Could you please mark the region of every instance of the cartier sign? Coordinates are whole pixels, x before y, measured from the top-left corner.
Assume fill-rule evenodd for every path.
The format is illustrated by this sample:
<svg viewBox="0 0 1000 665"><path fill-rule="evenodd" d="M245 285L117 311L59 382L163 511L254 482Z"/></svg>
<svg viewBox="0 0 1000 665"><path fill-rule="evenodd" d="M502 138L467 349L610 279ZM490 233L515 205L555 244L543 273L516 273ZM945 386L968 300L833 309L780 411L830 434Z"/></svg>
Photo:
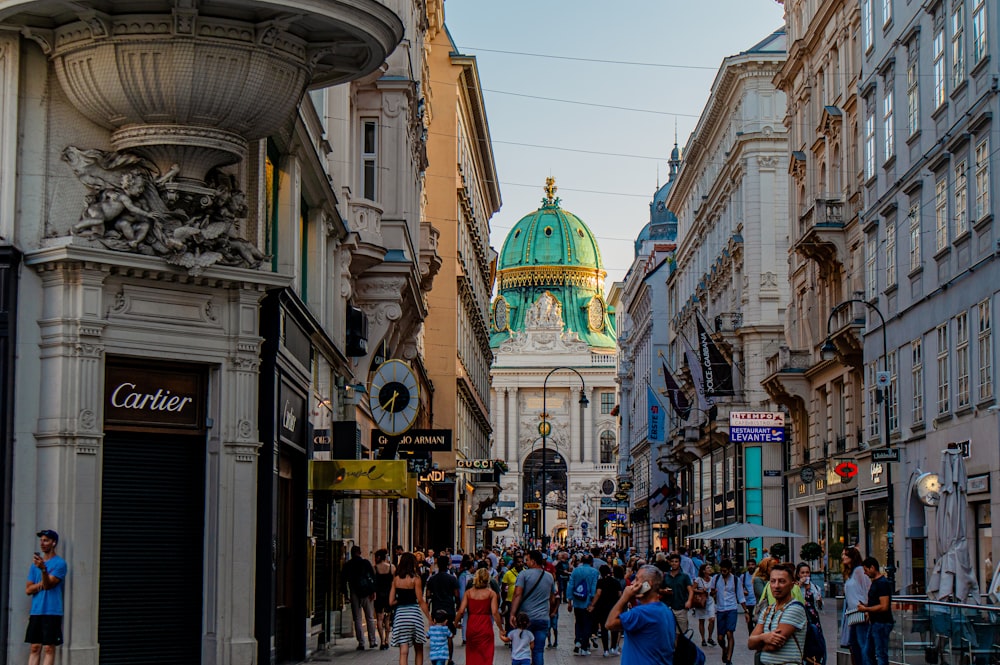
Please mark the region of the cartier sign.
<svg viewBox="0 0 1000 665"><path fill-rule="evenodd" d="M124 360L118 361L109 359L106 370L105 391L105 429L149 430L172 429L200 430L204 428L205 376L204 370L199 366L172 363L168 366L156 365L146 365Z"/></svg>

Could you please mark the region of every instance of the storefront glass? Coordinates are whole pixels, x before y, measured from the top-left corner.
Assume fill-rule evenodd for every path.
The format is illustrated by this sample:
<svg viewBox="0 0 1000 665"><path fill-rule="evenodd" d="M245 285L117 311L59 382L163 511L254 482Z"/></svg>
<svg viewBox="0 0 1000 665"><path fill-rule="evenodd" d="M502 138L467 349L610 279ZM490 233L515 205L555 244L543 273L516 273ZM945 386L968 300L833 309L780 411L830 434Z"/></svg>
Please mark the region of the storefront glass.
<svg viewBox="0 0 1000 665"><path fill-rule="evenodd" d="M873 556L884 566L889 563L885 560L888 544L887 534L888 530L887 505L884 500L866 502L865 506L866 514L866 556Z"/></svg>
<svg viewBox="0 0 1000 665"><path fill-rule="evenodd" d="M973 504L976 521L976 550L975 554L977 563L976 572L981 590L988 590L992 581L994 561L992 542L991 507L989 502Z"/></svg>

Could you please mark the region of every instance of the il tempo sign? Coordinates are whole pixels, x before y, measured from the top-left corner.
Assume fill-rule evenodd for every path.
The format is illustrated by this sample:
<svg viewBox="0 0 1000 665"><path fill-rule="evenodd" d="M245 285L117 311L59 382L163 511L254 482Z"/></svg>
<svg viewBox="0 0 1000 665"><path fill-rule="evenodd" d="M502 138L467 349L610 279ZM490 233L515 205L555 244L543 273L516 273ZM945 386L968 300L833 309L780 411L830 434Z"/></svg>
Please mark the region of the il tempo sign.
<svg viewBox="0 0 1000 665"><path fill-rule="evenodd" d="M785 414L780 412L730 412L730 441L740 443L768 443L775 442L779 443L784 441Z"/></svg>

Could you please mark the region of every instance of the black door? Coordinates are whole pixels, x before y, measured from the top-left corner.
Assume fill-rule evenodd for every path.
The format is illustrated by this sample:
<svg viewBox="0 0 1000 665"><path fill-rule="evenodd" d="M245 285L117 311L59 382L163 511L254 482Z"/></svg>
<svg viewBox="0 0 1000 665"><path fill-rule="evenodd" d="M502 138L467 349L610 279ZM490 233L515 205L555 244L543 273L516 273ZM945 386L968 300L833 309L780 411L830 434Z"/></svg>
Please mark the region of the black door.
<svg viewBox="0 0 1000 665"><path fill-rule="evenodd" d="M99 620L98 635L101 665L156 663L160 665L193 665L201 662L203 578L205 437L116 433L107 435L104 445L101 530Z"/></svg>

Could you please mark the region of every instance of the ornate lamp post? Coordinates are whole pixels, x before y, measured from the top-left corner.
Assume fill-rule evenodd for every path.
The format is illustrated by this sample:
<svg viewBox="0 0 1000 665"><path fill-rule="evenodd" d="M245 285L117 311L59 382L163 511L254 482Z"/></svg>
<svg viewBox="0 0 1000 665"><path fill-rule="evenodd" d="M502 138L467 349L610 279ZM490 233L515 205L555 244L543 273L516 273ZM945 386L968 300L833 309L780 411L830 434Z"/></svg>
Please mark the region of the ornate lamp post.
<svg viewBox="0 0 1000 665"><path fill-rule="evenodd" d="M876 382L885 385L876 387L876 399L881 401L883 406L882 421L882 430L884 445L887 450L891 449L889 426L890 407L888 391L889 371L888 364L886 323L883 315L877 307L865 300L856 298L847 300L835 306L829 315L827 329L827 338L821 348L821 357L825 360L833 360L837 354L832 339L832 325L834 318L839 311L856 303L863 305L875 313L880 318L883 342L882 362L884 370L882 378ZM887 502L887 531L886 574L894 589L895 587L894 515L894 493L892 475L892 462L887 462L886 467L886 476L888 489Z"/></svg>
<svg viewBox="0 0 1000 665"><path fill-rule="evenodd" d="M546 525L547 495L547 439L551 430L551 426L548 422L547 403L547 383L552 374L560 370L567 370L576 374L581 382L580 396L578 403L585 409L589 404L589 400L586 396L586 384L581 374L575 369L568 367L556 367L549 371L543 382L543 400L542 421L539 425L539 432L542 438L542 477L541 518L542 542L543 549L547 549L549 541Z"/></svg>

